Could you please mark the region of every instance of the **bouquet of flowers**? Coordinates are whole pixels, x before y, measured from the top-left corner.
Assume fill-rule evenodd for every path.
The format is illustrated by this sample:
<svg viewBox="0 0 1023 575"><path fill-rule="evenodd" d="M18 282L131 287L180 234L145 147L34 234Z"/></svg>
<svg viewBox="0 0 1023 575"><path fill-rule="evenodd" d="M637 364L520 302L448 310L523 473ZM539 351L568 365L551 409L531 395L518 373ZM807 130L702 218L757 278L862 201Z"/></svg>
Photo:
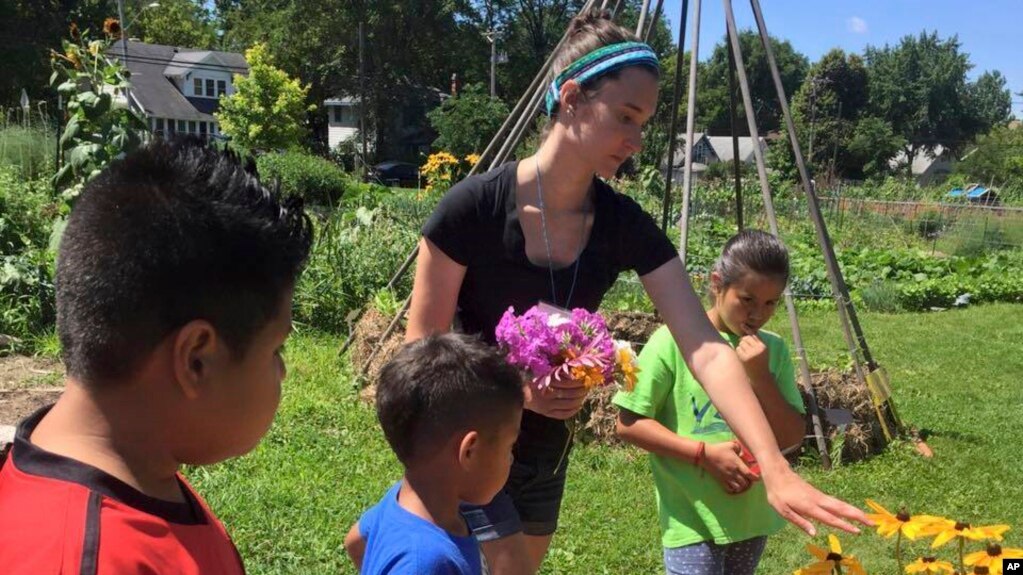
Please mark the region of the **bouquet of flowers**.
<svg viewBox="0 0 1023 575"><path fill-rule="evenodd" d="M527 372L531 378L534 389L543 391L557 381L578 380L588 389L617 383L628 390L633 389L638 371L635 354L630 344L612 339L603 317L598 313L592 313L580 307L570 311L539 303L520 315L516 315L513 308L509 308L502 317L496 329L496 340L506 354L509 363Z"/></svg>

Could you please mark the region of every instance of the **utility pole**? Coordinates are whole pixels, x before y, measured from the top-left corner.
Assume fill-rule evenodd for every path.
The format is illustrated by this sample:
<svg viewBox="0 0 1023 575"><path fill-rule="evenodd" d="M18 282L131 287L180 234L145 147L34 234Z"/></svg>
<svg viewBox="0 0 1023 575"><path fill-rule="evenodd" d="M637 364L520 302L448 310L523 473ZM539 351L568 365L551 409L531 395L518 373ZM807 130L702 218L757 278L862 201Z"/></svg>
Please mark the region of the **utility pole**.
<svg viewBox="0 0 1023 575"><path fill-rule="evenodd" d="M124 0L117 0L119 25L121 35L122 61L125 71L128 72L127 38L125 32L126 21L124 15ZM125 89L125 97L127 109L131 111L130 84ZM127 75L130 77L130 71Z"/></svg>
<svg viewBox="0 0 1023 575"><path fill-rule="evenodd" d="M361 139L362 153L362 164L363 180L365 180L368 174L368 167L367 160L368 156L367 141L365 118L365 111L367 104L365 89L365 71L364 48L364 24L360 20L358 30L358 40L359 52L358 56L359 64L359 111L360 115L359 122L359 130Z"/></svg>

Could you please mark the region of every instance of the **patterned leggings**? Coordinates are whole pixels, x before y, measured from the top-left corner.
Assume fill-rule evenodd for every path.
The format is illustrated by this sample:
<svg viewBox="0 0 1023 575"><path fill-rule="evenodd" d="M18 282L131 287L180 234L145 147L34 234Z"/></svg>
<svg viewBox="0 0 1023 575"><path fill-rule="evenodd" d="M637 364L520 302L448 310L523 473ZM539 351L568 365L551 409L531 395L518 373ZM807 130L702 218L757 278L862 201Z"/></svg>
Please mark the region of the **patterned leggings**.
<svg viewBox="0 0 1023 575"><path fill-rule="evenodd" d="M724 545L708 541L676 548L665 548L664 553L664 561L667 575L754 575L758 563L766 544L766 537L758 537Z"/></svg>

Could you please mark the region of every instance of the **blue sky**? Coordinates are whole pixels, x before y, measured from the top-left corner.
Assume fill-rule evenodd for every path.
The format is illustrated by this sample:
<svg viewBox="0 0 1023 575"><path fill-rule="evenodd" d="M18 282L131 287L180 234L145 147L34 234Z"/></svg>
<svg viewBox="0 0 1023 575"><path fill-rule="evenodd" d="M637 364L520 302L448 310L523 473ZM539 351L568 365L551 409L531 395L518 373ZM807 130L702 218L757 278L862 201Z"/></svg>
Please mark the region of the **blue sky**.
<svg viewBox="0 0 1023 575"><path fill-rule="evenodd" d="M1012 91L1013 111L1017 118L1023 118L1023 79L1023 53L1020 48L1023 37L1023 0L764 0L760 0L767 28L772 35L790 41L796 50L804 54L813 62L834 46L860 54L867 45L897 44L904 35L915 35L923 30L936 31L942 37L957 36L974 66L971 78L986 70L999 70L1006 77L1008 87ZM705 59L725 32L723 3L719 0L703 0L702 5L700 59ZM755 21L748 1L732 0L739 28L755 28ZM681 0L664 0L664 12L672 25L673 37L677 40ZM687 51L691 45L691 21L685 42ZM690 20L695 0L690 0Z"/></svg>

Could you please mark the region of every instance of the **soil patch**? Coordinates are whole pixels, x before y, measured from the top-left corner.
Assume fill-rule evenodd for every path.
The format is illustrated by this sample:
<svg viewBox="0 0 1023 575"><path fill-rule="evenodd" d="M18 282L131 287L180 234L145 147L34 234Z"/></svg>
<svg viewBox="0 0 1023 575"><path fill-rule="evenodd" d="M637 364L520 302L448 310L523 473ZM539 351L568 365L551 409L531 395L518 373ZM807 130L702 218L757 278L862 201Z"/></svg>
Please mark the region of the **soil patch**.
<svg viewBox="0 0 1023 575"><path fill-rule="evenodd" d="M15 425L22 419L41 407L55 401L62 391L60 384L64 369L58 360L17 355L0 357L0 425Z"/></svg>

